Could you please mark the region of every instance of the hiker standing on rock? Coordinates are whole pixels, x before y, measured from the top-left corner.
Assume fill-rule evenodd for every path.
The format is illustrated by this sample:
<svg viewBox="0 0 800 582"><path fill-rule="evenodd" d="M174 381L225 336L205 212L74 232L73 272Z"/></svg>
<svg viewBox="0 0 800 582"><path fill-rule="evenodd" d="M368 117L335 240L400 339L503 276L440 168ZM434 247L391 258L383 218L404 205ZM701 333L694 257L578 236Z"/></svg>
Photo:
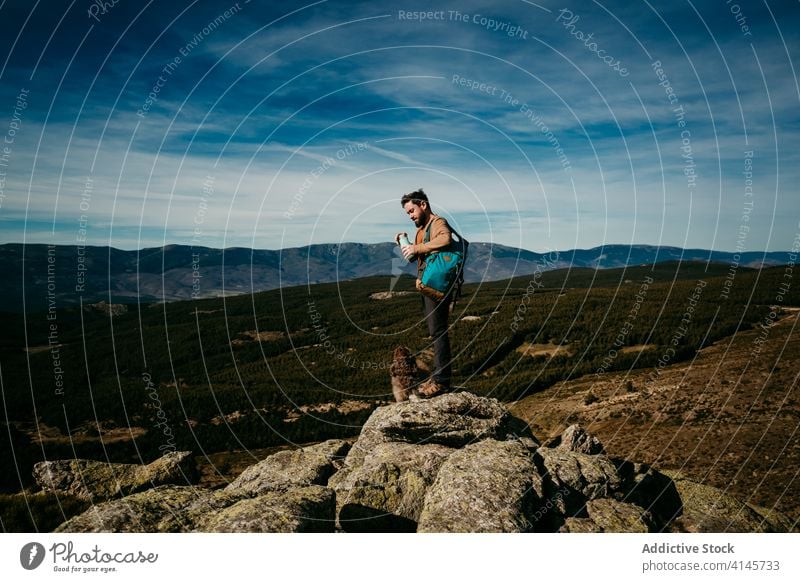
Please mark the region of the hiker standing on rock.
<svg viewBox="0 0 800 582"><path fill-rule="evenodd" d="M419 387L418 394L424 397L430 397L449 390L451 379L451 352L448 331L448 316L454 294L452 287L444 293L432 291L419 283L426 266L426 259L433 253L450 249L453 241L452 231L446 219L432 212L427 195L420 189L402 196L401 205L417 228L415 239L413 245L405 237L405 233L398 233L396 239L405 258L410 261L417 259L418 272L417 287L423 295L424 311L429 332L434 342L434 369L430 378Z"/></svg>

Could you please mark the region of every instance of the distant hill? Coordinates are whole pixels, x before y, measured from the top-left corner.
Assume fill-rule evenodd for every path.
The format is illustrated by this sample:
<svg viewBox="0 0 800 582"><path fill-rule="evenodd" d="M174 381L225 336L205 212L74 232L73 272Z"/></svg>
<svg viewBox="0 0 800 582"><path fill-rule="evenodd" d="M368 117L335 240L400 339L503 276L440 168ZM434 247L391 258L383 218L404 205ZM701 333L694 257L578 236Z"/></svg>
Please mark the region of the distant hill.
<svg viewBox="0 0 800 582"><path fill-rule="evenodd" d="M0 245L0 299L4 311L32 311L46 310L49 296L59 305L97 302L103 300L115 303L170 301L244 294L292 286L342 281L380 275L415 274L415 263L408 264L399 255L396 245L389 243L365 244L361 243L323 244L277 250L238 248L218 249L177 245L128 251L107 247L86 247L82 249L72 245L15 244ZM563 268L607 269L676 261L695 261L733 264L735 255L727 252L642 245L609 245L586 250L580 249L543 254L496 244L471 243L465 278L467 282L495 281ZM755 268L788 263L787 252L744 252L739 258L739 266Z"/></svg>

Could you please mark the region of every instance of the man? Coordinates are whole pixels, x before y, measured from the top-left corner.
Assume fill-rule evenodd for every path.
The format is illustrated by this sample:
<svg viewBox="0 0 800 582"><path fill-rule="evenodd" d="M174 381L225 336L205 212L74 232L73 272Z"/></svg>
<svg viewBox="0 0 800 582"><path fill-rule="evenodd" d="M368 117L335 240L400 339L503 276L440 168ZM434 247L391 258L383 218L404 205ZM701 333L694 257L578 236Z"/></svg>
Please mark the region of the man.
<svg viewBox="0 0 800 582"><path fill-rule="evenodd" d="M446 219L433 213L427 196L421 189L402 196L401 205L417 228L414 244L401 247L403 255L407 260L417 259L418 277L423 272L425 258L432 252L446 249L452 242L451 230ZM430 397L449 390L451 379L451 355L448 331L448 322L449 308L452 295L449 293L439 302L423 294L424 310L429 332L434 341L434 369L429 379L418 388L418 393L424 397ZM424 242L425 231L430 224L430 236L428 242ZM396 241L401 236L399 232Z"/></svg>

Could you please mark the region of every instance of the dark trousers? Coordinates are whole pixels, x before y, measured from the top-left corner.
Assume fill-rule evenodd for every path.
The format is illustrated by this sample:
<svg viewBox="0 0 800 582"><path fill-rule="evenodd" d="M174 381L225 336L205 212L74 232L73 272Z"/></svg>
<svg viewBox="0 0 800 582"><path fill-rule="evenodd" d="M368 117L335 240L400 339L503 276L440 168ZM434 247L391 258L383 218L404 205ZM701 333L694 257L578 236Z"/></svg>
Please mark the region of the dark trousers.
<svg viewBox="0 0 800 582"><path fill-rule="evenodd" d="M451 352L448 331L448 322L450 298L449 293L440 303L428 297L423 295L424 311L429 333L433 337L434 345L434 369L430 377L449 388L451 379Z"/></svg>

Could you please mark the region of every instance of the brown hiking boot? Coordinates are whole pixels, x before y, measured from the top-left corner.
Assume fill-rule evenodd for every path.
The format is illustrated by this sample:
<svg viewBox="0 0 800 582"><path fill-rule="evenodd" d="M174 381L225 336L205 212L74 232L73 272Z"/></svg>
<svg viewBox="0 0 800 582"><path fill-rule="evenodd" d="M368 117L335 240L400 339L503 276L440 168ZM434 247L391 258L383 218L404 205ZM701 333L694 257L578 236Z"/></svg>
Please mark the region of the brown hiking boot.
<svg viewBox="0 0 800 582"><path fill-rule="evenodd" d="M447 392L447 386L438 382L434 378L429 378L418 387L417 394L422 398L431 398L440 394Z"/></svg>

